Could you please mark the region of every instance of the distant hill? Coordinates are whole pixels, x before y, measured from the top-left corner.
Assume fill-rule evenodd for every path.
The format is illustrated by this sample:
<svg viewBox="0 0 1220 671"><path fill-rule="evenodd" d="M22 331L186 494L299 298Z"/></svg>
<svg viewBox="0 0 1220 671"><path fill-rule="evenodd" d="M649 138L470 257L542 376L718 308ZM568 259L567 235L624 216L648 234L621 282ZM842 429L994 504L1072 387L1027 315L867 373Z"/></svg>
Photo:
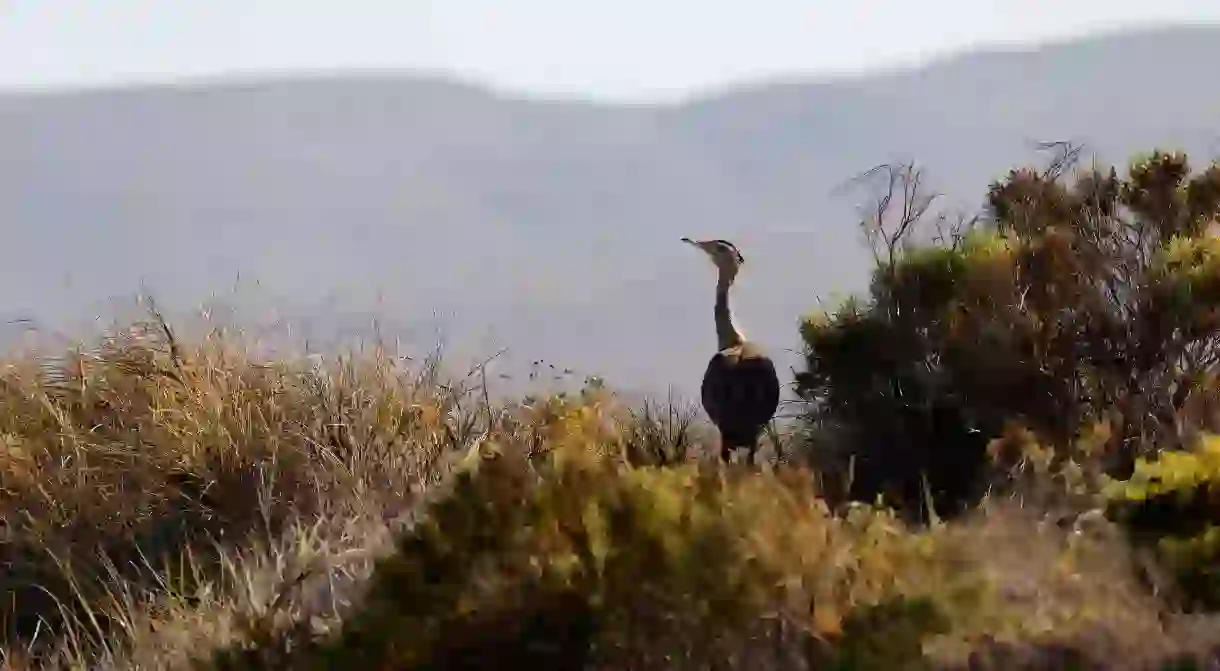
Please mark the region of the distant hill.
<svg viewBox="0 0 1220 671"><path fill-rule="evenodd" d="M0 315L58 324L90 317L112 296L130 296L144 286L175 307L187 307L242 280L261 284L246 308L279 304L289 317L308 317L317 337L363 323L376 309L422 348L440 326L458 340L488 331L488 340L467 342L475 350L508 346L517 367L539 358L651 391L672 385L692 397L712 347L710 266L677 239L683 235L733 238L748 257L736 301L744 328L790 364L797 316L815 306L817 297L862 286L867 268L850 201L833 193L848 177L889 158L914 157L927 166L937 187L975 207L985 183L1015 163L1033 160L1036 140L1081 140L1111 161L1154 145L1185 148L1199 162L1220 150L1219 27L1206 25L1082 39L1023 52L975 52L914 70L838 80L770 83L669 106L620 106L517 100L464 84L412 77L319 76L290 80L0 96L0 219L6 232L0 258Z"/></svg>

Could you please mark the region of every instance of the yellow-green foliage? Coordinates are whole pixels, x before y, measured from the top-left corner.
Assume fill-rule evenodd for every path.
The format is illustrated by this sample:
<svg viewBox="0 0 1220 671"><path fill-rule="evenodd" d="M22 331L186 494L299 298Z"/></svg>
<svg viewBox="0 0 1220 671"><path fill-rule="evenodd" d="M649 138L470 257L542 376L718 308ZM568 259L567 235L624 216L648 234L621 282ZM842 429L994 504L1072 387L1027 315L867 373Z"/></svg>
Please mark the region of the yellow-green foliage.
<svg viewBox="0 0 1220 671"><path fill-rule="evenodd" d="M1137 462L1136 469L1129 480L1112 482L1106 492L1111 496L1133 501L1145 501L1164 496L1173 496L1178 502L1187 503L1199 494L1198 490L1220 479L1220 437L1210 435L1203 438L1195 450L1188 452L1162 452L1155 460L1142 459Z"/></svg>
<svg viewBox="0 0 1220 671"><path fill-rule="evenodd" d="M1160 558L1179 580L1186 598L1197 605L1212 607L1220 606L1220 475L1220 436L1205 435L1191 452L1164 451L1154 459L1140 459L1130 479L1109 482L1104 490L1110 514L1126 524L1138 540L1154 545Z"/></svg>
<svg viewBox="0 0 1220 671"><path fill-rule="evenodd" d="M560 448L543 464L504 453L457 477L452 491L400 542L398 553L377 568L364 611L351 619L326 656L335 664L407 669L444 659L458 647L487 651L491 645L497 659L529 659L517 637L542 645L576 629L587 645L577 644L565 654L656 667L667 654L671 665L694 665L721 657L753 636L768 611L803 630L810 641L850 638L845 648L867 657L879 624L860 631L856 610L893 597L894 622L907 618L903 597L936 596L915 609L930 616L899 628L915 641L888 651L917 656L922 637L948 626L940 609L957 594L929 539L905 531L887 512L863 509L837 520L814 494L808 472L792 471L768 477L692 464L670 468L634 467L580 448ZM535 613L538 604L552 604L550 612Z"/></svg>
<svg viewBox="0 0 1220 671"><path fill-rule="evenodd" d="M819 310L808 313L801 318L798 325L803 341L808 342L813 342L823 335L831 331L841 322L850 321L866 312L866 306L862 305L861 299L856 296L847 296L835 310Z"/></svg>
<svg viewBox="0 0 1220 671"><path fill-rule="evenodd" d="M1220 273L1220 239L1213 235L1195 237L1174 236L1157 255L1153 268L1158 277L1177 274L1183 275L1185 279L1194 280L1214 277Z"/></svg>
<svg viewBox="0 0 1220 671"><path fill-rule="evenodd" d="M957 296L964 276L968 271L969 264L965 254L958 250L945 247L927 247L911 250L896 264L891 275L882 274L889 282L888 290L895 293L895 300L905 307L926 310L941 310Z"/></svg>
<svg viewBox="0 0 1220 671"><path fill-rule="evenodd" d="M890 266L883 266L876 271L875 280L893 302L905 310L921 310L933 315L948 316L948 312L981 301L986 301L1012 287L1015 277L1015 265L1022 250L1021 241L1012 235L992 230L974 230L965 235L956 247L927 246L910 249Z"/></svg>
<svg viewBox="0 0 1220 671"><path fill-rule="evenodd" d="M1179 313L1185 312L1195 325L1215 327L1214 307L1220 302L1220 238L1212 233L1194 237L1174 236L1158 253L1154 260L1151 276L1155 283L1158 294L1167 298L1169 306Z"/></svg>

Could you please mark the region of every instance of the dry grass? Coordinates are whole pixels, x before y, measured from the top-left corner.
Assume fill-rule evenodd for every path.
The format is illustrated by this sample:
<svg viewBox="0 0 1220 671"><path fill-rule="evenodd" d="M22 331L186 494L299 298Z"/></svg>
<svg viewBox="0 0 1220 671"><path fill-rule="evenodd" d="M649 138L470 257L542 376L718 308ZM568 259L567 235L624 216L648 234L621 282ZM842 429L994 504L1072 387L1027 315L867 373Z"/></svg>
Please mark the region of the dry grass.
<svg viewBox="0 0 1220 671"><path fill-rule="evenodd" d="M153 318L86 350L54 357L16 357L0 370L0 542L0 621L6 641L1 668L182 668L216 650L245 645L280 650L338 637L361 609L370 578L423 511L452 495L453 476L500 454L521 458L550 500L595 500L606 510L652 510L661 499L705 520L704 532L685 538L694 545L735 532L731 560L694 554L695 564L654 571L643 559L623 560L614 583L598 583L604 595L621 596L647 575L707 593L717 584L715 571L742 568L786 585L782 599L726 573L723 581L749 593L754 613L785 611L780 621L759 616L741 628L741 640L725 653L740 668L807 668L820 646L840 644L876 618L893 599L930 599L947 619L947 630L922 640L923 659L946 668L1010 668L1073 656L1123 662L1117 668L1148 668L1176 653L1210 649L1220 638L1213 621L1176 615L1134 579L1126 547L1115 537L1074 535L1012 505L994 505L960 521L926 530L910 530L886 513L862 508L844 518L825 511L806 471L777 463L715 481L716 466L707 464L709 431L689 408L657 403L633 410L601 389L493 404L479 376L444 378L435 359L409 365L381 351L331 360L259 361L239 335L218 331L196 343L179 343L165 323ZM613 468L591 479L562 481L543 464L579 463L590 455ZM670 547L653 525L617 539L630 553L640 539ZM531 558L544 556L557 536L512 541ZM557 523L573 521L566 508L543 516ZM688 525L674 521L674 534L692 534Z"/></svg>
<svg viewBox="0 0 1220 671"><path fill-rule="evenodd" d="M508 442L544 450L558 404L553 401L494 408L478 375L443 380L435 357L410 365L380 350L365 356L261 362L240 333L217 330L198 343L180 343L165 321L154 318L109 336L93 348L50 356L25 356L5 362L0 370L0 525L0 628L9 645L7 664L64 649L63 631L73 631L66 643L76 657L103 648L157 620L131 611L172 612L189 620L260 606L243 575L266 582L265 563L284 564L284 552L329 556L339 548L364 549L395 520L411 513L422 495L457 461L488 444ZM682 426L667 434L665 421L638 422L625 444L642 455L674 452L657 441L686 441ZM181 604L191 604L193 616L181 616Z"/></svg>
<svg viewBox="0 0 1220 671"><path fill-rule="evenodd" d="M331 361L263 362L252 360L240 339L219 331L191 348L178 343L165 323L153 320L107 339L97 349L56 357L11 361L0 372L0 460L0 559L7 568L0 576L0 592L7 596L0 613L9 640L35 642L67 619L100 637L117 627L113 589L120 585L126 602L164 591L164 573L178 575L188 592L213 579L233 549L246 546L250 538L279 538L290 529L354 517L388 520L410 508L422 490L443 473L445 456L467 449L479 430L478 414L466 410L471 391L440 384L430 362L412 372L383 355Z"/></svg>

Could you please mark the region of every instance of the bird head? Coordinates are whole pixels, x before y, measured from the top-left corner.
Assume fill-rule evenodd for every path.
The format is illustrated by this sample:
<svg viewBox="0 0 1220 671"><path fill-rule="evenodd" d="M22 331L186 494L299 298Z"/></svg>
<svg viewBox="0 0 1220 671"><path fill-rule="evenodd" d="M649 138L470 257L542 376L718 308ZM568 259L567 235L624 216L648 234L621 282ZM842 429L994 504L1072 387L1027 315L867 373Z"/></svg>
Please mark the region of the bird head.
<svg viewBox="0 0 1220 671"><path fill-rule="evenodd" d="M724 277L731 281L736 275L740 267L744 262L744 258L736 247L731 243L723 239L703 240L693 240L683 236L682 241L698 248L705 252L720 271Z"/></svg>

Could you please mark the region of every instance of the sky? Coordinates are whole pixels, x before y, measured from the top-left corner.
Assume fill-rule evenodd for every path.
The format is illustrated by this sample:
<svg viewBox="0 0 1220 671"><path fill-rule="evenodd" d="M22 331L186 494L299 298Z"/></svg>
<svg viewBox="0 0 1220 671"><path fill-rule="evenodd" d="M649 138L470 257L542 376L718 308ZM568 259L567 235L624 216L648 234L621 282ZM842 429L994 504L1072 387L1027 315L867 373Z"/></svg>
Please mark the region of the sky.
<svg viewBox="0 0 1220 671"><path fill-rule="evenodd" d="M754 0L413 0L0 0L0 89L51 89L340 69L421 71L451 75L524 95L622 102L649 102L682 98L740 83L787 76L821 77L883 67L902 67L971 47L1037 41L1170 22L1220 22L1220 1L1197 0Z"/></svg>

